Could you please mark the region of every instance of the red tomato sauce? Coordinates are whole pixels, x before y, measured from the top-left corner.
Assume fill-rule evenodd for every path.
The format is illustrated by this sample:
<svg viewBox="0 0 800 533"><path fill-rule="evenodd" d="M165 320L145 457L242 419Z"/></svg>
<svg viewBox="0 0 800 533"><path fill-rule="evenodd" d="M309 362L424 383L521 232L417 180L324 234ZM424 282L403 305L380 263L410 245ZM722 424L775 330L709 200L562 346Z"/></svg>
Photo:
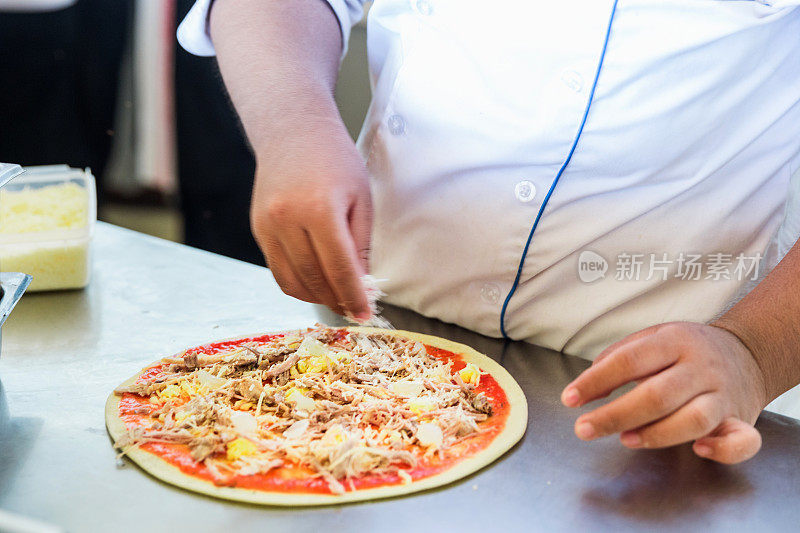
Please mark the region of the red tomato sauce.
<svg viewBox="0 0 800 533"><path fill-rule="evenodd" d="M282 334L276 334L272 335L267 334L259 336L251 337L240 339L210 343L185 350L184 355L194 354L203 355L211 355L234 348L242 344L251 342L266 343L270 341L285 336Z"/></svg>
<svg viewBox="0 0 800 533"><path fill-rule="evenodd" d="M274 492L331 494L328 484L311 470L299 465L276 468L266 473L244 476L234 475L221 482L215 478L206 466L194 460L187 445L172 443L146 443L140 448L158 456L186 473L219 485ZM419 448L417 466L405 470L414 481L440 473L487 447L504 428L510 408L504 391L492 376L482 375L476 391L485 393L492 406L493 414L489 419L479 424L481 432L458 443L446 452L441 460L436 454L425 458ZM142 425L148 425L151 420L149 413L158 408L145 397L130 393L124 393L120 401L119 415L129 429ZM402 484L402 479L396 474L369 474L362 477L342 480L347 491ZM185 352L211 355L246 342L267 342L282 335L266 335L250 338L209 344L190 349ZM461 355L438 348L426 345L427 352L434 357L452 362L452 374L466 366ZM146 370L139 380L151 378L162 370L162 365L156 365Z"/></svg>

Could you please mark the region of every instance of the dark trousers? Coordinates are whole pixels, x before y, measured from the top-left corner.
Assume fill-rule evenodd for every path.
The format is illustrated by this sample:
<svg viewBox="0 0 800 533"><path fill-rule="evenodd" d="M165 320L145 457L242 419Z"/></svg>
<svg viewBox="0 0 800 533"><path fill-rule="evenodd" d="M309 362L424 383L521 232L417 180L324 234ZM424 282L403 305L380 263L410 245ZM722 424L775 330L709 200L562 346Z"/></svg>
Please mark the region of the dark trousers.
<svg viewBox="0 0 800 533"><path fill-rule="evenodd" d="M91 167L98 178L102 178L112 139L120 63L131 18L131 0L80 0L74 6L54 12L34 13L0 13L0 161L32 165L65 163L78 168ZM248 215L255 162L219 75L215 59L192 56L176 45L175 62L175 102L180 200L185 229L185 244L253 263L264 264L264 259L251 234ZM176 26L192 4L193 0L178 0Z"/></svg>
<svg viewBox="0 0 800 533"><path fill-rule="evenodd" d="M102 176L111 144L120 63L130 18L130 0L80 0L77 4L59 11L36 13L16 13L0 12L0 161L31 165L66 163L77 168L91 167L97 176Z"/></svg>
<svg viewBox="0 0 800 533"><path fill-rule="evenodd" d="M253 263L264 265L264 259L251 234L249 223L249 208L255 165L254 158L224 87L215 58L195 57L178 46L176 52L176 89L175 100L177 123L178 167L181 207L184 219L186 244ZM182 20L194 0L178 0L178 20Z"/></svg>

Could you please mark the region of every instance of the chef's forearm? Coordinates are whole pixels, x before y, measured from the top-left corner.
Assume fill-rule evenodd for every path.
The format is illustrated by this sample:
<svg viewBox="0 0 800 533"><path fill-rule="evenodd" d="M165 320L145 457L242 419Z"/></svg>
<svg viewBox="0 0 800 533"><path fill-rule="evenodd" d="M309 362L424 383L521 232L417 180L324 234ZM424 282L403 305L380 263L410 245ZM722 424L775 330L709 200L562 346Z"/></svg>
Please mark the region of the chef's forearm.
<svg viewBox="0 0 800 533"><path fill-rule="evenodd" d="M773 399L790 388L800 383L800 246L796 243L773 271L752 291L717 321L712 324L721 327L735 334L750 350L763 373L768 398Z"/></svg>
<svg viewBox="0 0 800 533"><path fill-rule="evenodd" d="M216 0L210 14L210 31L224 81L257 156L280 143L273 142L290 129L301 127L303 122L312 117L337 123L341 122L333 97L342 45L340 28L333 12L323 0Z"/></svg>

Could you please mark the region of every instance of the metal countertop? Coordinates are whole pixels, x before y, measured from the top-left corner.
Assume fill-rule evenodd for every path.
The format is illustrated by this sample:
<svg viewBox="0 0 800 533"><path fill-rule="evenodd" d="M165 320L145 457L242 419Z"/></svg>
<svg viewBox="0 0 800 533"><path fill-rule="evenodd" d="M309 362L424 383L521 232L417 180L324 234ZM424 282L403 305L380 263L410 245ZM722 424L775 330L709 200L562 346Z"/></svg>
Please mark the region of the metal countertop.
<svg viewBox="0 0 800 533"><path fill-rule="evenodd" d="M330 312L283 295L266 269L100 223L95 238L93 280L84 291L26 294L4 327L0 365L0 509L59 525L68 531L158 532L163 531L346 531L699 530L790 530L800 524L800 422L779 415L764 414L758 423L765 440L759 456L742 465L728 467L695 458L687 445L660 451L627 451L613 437L587 445L573 436L572 426L577 413L559 405L560 389L589 364L585 361L522 343L505 343L389 306L384 313L396 327L433 334L468 344L500 361L523 387L529 402L529 427L522 441L500 460L470 477L443 488L396 499L350 505L295 510L230 503L180 490L155 480L130 463L119 469L104 424L104 402L115 386L148 363L186 347L221 338L257 332L304 327L319 321L338 325Z"/></svg>

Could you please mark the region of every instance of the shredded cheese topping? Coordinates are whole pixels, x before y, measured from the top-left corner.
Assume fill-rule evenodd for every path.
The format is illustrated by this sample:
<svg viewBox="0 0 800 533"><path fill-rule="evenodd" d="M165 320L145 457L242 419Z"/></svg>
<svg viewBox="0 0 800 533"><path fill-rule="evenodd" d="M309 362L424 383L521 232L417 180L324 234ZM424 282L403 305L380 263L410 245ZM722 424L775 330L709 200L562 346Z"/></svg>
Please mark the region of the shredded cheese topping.
<svg viewBox="0 0 800 533"><path fill-rule="evenodd" d="M480 433L480 424L492 415L491 403L484 394L475 392L482 371L472 363L453 373L452 364L429 355L422 343L388 335L356 333L320 325L305 332L275 338L267 342L250 342L213 355L199 355L189 349L182 357L162 359L160 373L116 390L116 394L133 393L150 398L145 424L133 428L114 444L123 451L148 442L174 442L188 445L195 460L203 463L220 483L234 476L251 475L282 467L303 466L325 480L333 494L345 493L347 479L370 473L394 473L402 483L412 482L408 471L423 457L435 454L443 458L454 445Z"/></svg>
<svg viewBox="0 0 800 533"><path fill-rule="evenodd" d="M367 273L360 278L365 289L371 316L368 320L361 320L357 319L348 313L345 317L349 322L363 326L375 327L386 329L394 329L391 323L384 317L380 315L381 309L377 302L386 295L379 287L379 282L384 280L379 280Z"/></svg>

